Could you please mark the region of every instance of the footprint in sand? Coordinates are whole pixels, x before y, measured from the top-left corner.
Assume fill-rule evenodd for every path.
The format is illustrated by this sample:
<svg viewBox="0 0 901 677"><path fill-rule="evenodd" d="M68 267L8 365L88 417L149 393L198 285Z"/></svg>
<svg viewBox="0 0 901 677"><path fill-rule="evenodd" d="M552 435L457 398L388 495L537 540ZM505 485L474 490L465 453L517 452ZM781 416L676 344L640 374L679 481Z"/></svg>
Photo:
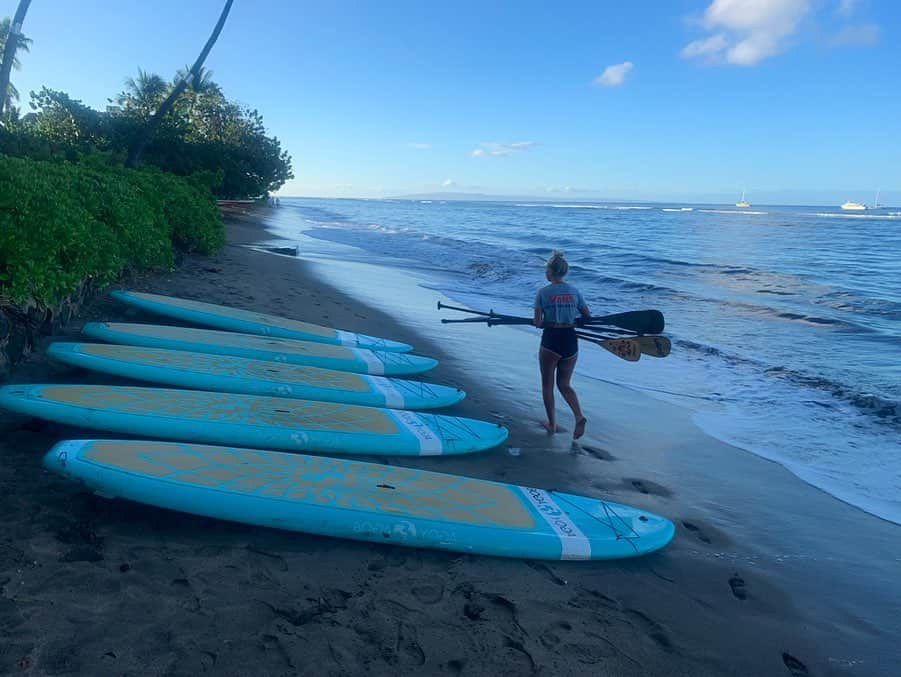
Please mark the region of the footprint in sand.
<svg viewBox="0 0 901 677"><path fill-rule="evenodd" d="M458 675L462 673L465 662L462 660L455 660L457 659L448 661L446 665L448 670L451 674Z"/></svg>
<svg viewBox="0 0 901 677"><path fill-rule="evenodd" d="M623 480L627 487L646 495L654 495L667 498L672 496L672 492L665 487L652 481L635 478L625 478Z"/></svg>
<svg viewBox="0 0 901 677"><path fill-rule="evenodd" d="M444 595L445 587L440 581L436 581L414 586L411 591L415 599L421 603L428 605L435 604L441 601Z"/></svg>
<svg viewBox="0 0 901 677"><path fill-rule="evenodd" d="M526 560L525 563L528 567L545 575L555 584L561 586L567 585L567 581L564 579L558 576L552 571L550 567L540 562L530 560Z"/></svg>
<svg viewBox="0 0 901 677"><path fill-rule="evenodd" d="M683 520L682 525L689 531L697 538L701 541L708 544L712 542L711 540L704 532L701 528L692 523Z"/></svg>
<svg viewBox="0 0 901 677"><path fill-rule="evenodd" d="M783 662L788 670L792 677L807 677L810 673L807 667L800 660L783 651L782 656Z"/></svg>
<svg viewBox="0 0 901 677"><path fill-rule="evenodd" d="M746 600L748 597L747 588L744 579L739 576L736 572L729 580L729 584L733 594L738 600Z"/></svg>
<svg viewBox="0 0 901 677"><path fill-rule="evenodd" d="M595 447L583 444L580 444L581 449L593 457L599 460L608 461L616 460L615 457L605 450Z"/></svg>

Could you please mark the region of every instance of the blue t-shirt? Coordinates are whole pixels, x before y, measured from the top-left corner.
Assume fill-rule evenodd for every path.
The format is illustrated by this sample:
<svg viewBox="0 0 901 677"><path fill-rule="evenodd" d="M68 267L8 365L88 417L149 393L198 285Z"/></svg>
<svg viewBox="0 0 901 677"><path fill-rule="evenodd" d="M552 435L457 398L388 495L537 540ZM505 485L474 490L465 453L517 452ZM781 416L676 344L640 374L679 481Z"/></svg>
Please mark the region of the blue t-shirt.
<svg viewBox="0 0 901 677"><path fill-rule="evenodd" d="M562 282L549 284L541 288L536 295L534 307L542 311L545 324L560 324L569 325L574 324L576 319L581 315L580 309L587 307L580 291L568 283Z"/></svg>

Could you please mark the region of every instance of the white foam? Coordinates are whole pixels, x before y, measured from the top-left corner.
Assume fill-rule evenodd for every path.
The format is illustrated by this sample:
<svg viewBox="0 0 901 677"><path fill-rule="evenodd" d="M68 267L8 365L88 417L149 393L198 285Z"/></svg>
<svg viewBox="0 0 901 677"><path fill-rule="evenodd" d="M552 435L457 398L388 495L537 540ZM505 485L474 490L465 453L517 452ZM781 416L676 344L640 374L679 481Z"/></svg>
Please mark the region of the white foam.
<svg viewBox="0 0 901 677"><path fill-rule="evenodd" d="M732 210L718 209L699 209L698 212L709 213L738 215L765 215L769 212L761 211L740 210L738 209Z"/></svg>
<svg viewBox="0 0 901 677"><path fill-rule="evenodd" d="M901 212L891 212L883 214L861 214L839 213L831 212L829 213L814 213L813 216L825 218L865 219L876 220L896 220L901 219Z"/></svg>
<svg viewBox="0 0 901 677"><path fill-rule="evenodd" d="M629 210L650 210L654 207L646 206L632 206L610 205L575 204L550 204L549 207L557 208L578 209L600 209L624 211Z"/></svg>

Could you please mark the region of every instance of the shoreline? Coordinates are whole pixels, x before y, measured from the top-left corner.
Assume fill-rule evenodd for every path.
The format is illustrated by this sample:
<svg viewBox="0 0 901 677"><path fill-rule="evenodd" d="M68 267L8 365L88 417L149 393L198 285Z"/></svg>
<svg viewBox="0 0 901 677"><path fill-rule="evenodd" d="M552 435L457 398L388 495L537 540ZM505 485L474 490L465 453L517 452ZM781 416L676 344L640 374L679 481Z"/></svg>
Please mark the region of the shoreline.
<svg viewBox="0 0 901 677"><path fill-rule="evenodd" d="M0 671L55 672L183 673L200 671L332 674L418 672L572 674L601 670L617 674L885 674L898 656L893 645L889 599L876 619L867 618L869 599L829 600L832 590L861 594L828 578L830 560L819 561L804 581L805 563L786 555L776 567L788 519L836 525L839 538L875 550L897 525L873 526L872 518L796 478L785 467L703 435L683 409L607 383L591 387L605 403L582 451L575 454L534 427L534 398L496 385L457 355L471 337L441 339L415 332L396 315L373 308L324 281L310 262L246 249L263 238L262 212L227 220L228 245L213 257L186 257L173 273L134 276L121 286L249 308L406 341L441 363L423 379L463 387L468 398L448 411L464 416L504 419L512 434L504 446L474 458L404 459L403 465L601 496L670 517L678 535L663 552L630 561L541 563L407 549L251 528L91 496L39 468L40 457L59 437L85 433L0 412L2 508L12 525L0 551L0 621L11 647L0 655ZM108 377L48 365L39 351L13 372L13 381L110 382ZM83 322L92 320L165 321L125 310L107 297L91 301L63 335L71 340ZM740 505L764 486L772 505L753 507L776 527L773 537L749 522ZM834 558L815 534L802 533L799 546ZM504 337L525 345L532 337ZM847 574L855 560L838 563Z"/></svg>

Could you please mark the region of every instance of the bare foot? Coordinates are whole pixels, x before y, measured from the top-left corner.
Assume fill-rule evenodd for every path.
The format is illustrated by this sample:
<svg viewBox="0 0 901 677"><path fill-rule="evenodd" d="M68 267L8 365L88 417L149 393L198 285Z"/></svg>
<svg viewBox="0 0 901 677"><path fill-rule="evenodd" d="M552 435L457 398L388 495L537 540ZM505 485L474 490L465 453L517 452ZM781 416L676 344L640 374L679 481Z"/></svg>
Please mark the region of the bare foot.
<svg viewBox="0 0 901 677"><path fill-rule="evenodd" d="M585 431L587 420L585 417L583 417L576 422L573 434L573 439L576 440L582 437Z"/></svg>
<svg viewBox="0 0 901 677"><path fill-rule="evenodd" d="M549 421L545 421L540 425L546 430L548 434L553 434L557 432L557 428L556 425L551 425Z"/></svg>

